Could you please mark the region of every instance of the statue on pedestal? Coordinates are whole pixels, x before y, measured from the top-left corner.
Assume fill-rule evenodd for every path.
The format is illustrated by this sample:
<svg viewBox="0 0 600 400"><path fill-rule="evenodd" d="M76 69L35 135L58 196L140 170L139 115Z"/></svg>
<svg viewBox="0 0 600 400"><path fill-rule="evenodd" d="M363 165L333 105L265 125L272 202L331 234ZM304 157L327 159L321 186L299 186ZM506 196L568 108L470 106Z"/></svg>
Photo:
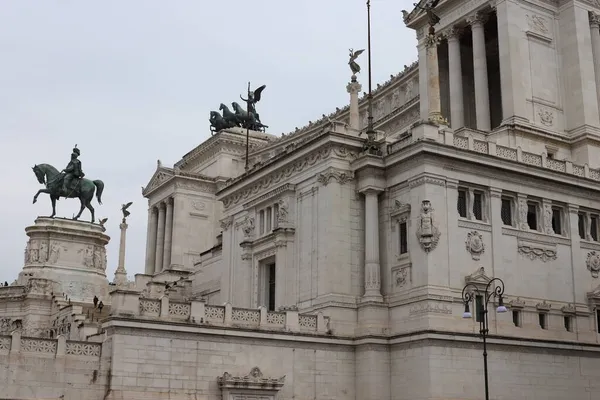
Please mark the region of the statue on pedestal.
<svg viewBox="0 0 600 400"><path fill-rule="evenodd" d="M349 56L350 58L348 64L349 65L353 75L353 80L357 79L356 78L356 74L360 72L361 71L361 67L360 66L356 61L356 60L364 51L364 49L358 50L356 52L352 49L349 49Z"/></svg>
<svg viewBox="0 0 600 400"><path fill-rule="evenodd" d="M49 216L52 218L56 215L56 202L60 197L69 198L79 198L81 205L79 212L73 219L76 220L80 217L83 211L86 207L90 210L92 223L95 221L94 212L91 202L95 193L99 204L102 204L101 197L104 187L104 183L100 180L96 180L92 181L84 178L84 174L81 167L81 163L79 159L80 151L75 145L71 155L71 160L65 169L60 172L50 164L37 164L32 168L40 184L45 185L45 189L41 189L34 195L33 202L35 204L40 193L44 193L49 194L52 204L53 213Z"/></svg>
<svg viewBox="0 0 600 400"><path fill-rule="evenodd" d="M215 133L227 128L238 127L256 131L263 131L269 127L260 121L260 117L255 108L256 103L260 101L262 92L267 86L263 85L253 91L248 86L248 94L245 100L241 95L240 97L247 105L248 110L244 110L237 102L232 102L233 113L225 104L221 103L219 109L222 113L215 111L210 111L210 118L211 132Z"/></svg>

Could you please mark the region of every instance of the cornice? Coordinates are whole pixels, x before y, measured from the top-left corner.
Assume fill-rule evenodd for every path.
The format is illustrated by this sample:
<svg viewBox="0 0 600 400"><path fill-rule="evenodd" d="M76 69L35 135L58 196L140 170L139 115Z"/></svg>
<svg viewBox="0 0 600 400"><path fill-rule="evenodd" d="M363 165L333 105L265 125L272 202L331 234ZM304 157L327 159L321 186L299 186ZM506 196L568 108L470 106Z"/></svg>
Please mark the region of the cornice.
<svg viewBox="0 0 600 400"><path fill-rule="evenodd" d="M142 194L144 197L148 198L163 188L172 183L178 188L204 192L207 193L216 193L216 184L214 179L207 176L165 167L158 167L147 187L143 189Z"/></svg>
<svg viewBox="0 0 600 400"><path fill-rule="evenodd" d="M598 200L599 183L591 179L519 162L500 157L488 155L472 151L460 149L453 146L431 141L419 141L384 157L386 168L392 167L415 157L428 157L434 160L453 159L452 168L459 171L472 172L472 168L467 164L478 165L478 175L494 178L499 178L499 174L493 170L503 170L504 174L513 173L515 179L523 180L524 184L530 185L553 192L558 192ZM465 166L461 166L457 161L465 162ZM561 188L557 183L564 185L569 188ZM509 176L505 176L506 180L510 180ZM528 176L532 179L523 179Z"/></svg>

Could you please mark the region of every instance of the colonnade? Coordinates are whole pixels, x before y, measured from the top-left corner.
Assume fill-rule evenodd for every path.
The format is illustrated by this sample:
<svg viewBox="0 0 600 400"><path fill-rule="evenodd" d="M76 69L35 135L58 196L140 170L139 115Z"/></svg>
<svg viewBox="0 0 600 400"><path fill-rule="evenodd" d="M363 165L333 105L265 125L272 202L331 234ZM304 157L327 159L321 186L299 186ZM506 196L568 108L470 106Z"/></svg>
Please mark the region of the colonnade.
<svg viewBox="0 0 600 400"><path fill-rule="evenodd" d="M476 129L483 131L491 131L491 124L489 86L486 52L486 42L484 30L486 14L477 12L466 18L466 23L471 26L474 76L476 122ZM443 34L447 37L448 47L449 79L450 105L451 125L454 130L465 126L464 115L464 104L463 79L461 63L460 36L462 29L457 26L452 26Z"/></svg>
<svg viewBox="0 0 600 400"><path fill-rule="evenodd" d="M171 265L172 244L174 211L174 199L170 197L156 204L149 209L146 257L145 273L150 275L158 273L166 269Z"/></svg>
<svg viewBox="0 0 600 400"><path fill-rule="evenodd" d="M594 67L596 88L598 103L600 107L600 14L590 13L589 17L591 33L591 38L592 50L594 61Z"/></svg>

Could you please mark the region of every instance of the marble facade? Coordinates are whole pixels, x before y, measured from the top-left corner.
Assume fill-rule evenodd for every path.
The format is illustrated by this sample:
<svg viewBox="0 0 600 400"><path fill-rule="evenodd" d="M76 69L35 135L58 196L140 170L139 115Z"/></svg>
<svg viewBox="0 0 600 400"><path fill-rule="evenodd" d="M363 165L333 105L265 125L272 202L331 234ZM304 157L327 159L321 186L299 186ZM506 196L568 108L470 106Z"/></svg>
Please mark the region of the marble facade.
<svg viewBox="0 0 600 400"><path fill-rule="evenodd" d="M483 364L477 317L463 319L462 288L467 282L483 288L492 277L503 278L508 314L489 313L489 364L491 398L588 400L600 396L600 241L600 116L600 53L599 6L591 0L441 0L436 38L426 37L427 18L418 8L405 15L404 22L417 32L419 61L377 87L373 95L374 124L382 156L363 152L367 104L358 81L348 83L349 105L304 127L279 137L252 131L247 171L244 130L232 129L216 133L169 168L160 163L143 192L149 203L146 269L128 286L114 285L100 314L86 299L71 305L57 292L49 293L31 276L0 290L0 317L5 318L0 333L0 363L16 366L18 377L34 368L35 385L0 373L0 380L14 398L165 399L478 399L483 397ZM52 329L52 336L31 330L27 316L34 307ZM41 382L57 382L43 393Z"/></svg>

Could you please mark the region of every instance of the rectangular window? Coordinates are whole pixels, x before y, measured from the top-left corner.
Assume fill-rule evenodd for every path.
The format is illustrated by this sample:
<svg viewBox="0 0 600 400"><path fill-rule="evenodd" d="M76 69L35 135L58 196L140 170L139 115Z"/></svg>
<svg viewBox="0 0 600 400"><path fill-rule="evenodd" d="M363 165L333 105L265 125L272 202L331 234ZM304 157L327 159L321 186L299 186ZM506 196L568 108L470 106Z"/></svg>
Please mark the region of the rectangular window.
<svg viewBox="0 0 600 400"><path fill-rule="evenodd" d="M564 326L566 331L571 332L572 332L572 320L571 316L564 316Z"/></svg>
<svg viewBox="0 0 600 400"><path fill-rule="evenodd" d="M594 241L598 241L598 220L597 216L591 216L590 219L590 234L592 238Z"/></svg>
<svg viewBox="0 0 600 400"><path fill-rule="evenodd" d="M597 328L597 332L600 333L600 309L598 309L596 310Z"/></svg>
<svg viewBox="0 0 600 400"><path fill-rule="evenodd" d="M552 227L555 234L562 234L561 217L561 209L559 208L552 208Z"/></svg>
<svg viewBox="0 0 600 400"><path fill-rule="evenodd" d="M540 313L538 314L539 324L541 328L542 329L547 329L547 314L545 313Z"/></svg>
<svg viewBox="0 0 600 400"><path fill-rule="evenodd" d="M501 217L504 225L512 226L512 204L511 199L509 199L503 198L501 202Z"/></svg>
<svg viewBox="0 0 600 400"><path fill-rule="evenodd" d="M473 214L476 220L483 220L483 194L479 192L475 192L474 194L473 201Z"/></svg>
<svg viewBox="0 0 600 400"><path fill-rule="evenodd" d="M513 310L512 313L513 323L515 327L519 327L521 326L520 315L520 311L516 310Z"/></svg>
<svg viewBox="0 0 600 400"><path fill-rule="evenodd" d="M266 232L269 233L271 232L272 228L272 209L273 208L269 207L266 210Z"/></svg>
<svg viewBox="0 0 600 400"><path fill-rule="evenodd" d="M579 235L581 239L587 240L586 236L585 225L585 216L583 213L579 213L578 216L578 227Z"/></svg>
<svg viewBox="0 0 600 400"><path fill-rule="evenodd" d="M467 218L467 191L463 189L459 189L458 192L457 208L459 216L463 218Z"/></svg>
<svg viewBox="0 0 600 400"><path fill-rule="evenodd" d="M267 305L268 311L275 311L275 292L276 270L276 265L271 263L268 267L268 299Z"/></svg>
<svg viewBox="0 0 600 400"><path fill-rule="evenodd" d="M537 230L537 225L538 227L537 220L537 208L536 204L528 204L527 217L527 222L530 230Z"/></svg>
<svg viewBox="0 0 600 400"><path fill-rule="evenodd" d="M478 295L475 297L475 301L476 321L478 322L482 322L484 317L483 310L484 312L483 297L484 296Z"/></svg>
<svg viewBox="0 0 600 400"><path fill-rule="evenodd" d="M261 210L259 213L259 234L264 234L265 230L265 214L264 210Z"/></svg>
<svg viewBox="0 0 600 400"><path fill-rule="evenodd" d="M401 222L399 227L400 243L400 254L404 254L408 253L407 232L407 222Z"/></svg>

